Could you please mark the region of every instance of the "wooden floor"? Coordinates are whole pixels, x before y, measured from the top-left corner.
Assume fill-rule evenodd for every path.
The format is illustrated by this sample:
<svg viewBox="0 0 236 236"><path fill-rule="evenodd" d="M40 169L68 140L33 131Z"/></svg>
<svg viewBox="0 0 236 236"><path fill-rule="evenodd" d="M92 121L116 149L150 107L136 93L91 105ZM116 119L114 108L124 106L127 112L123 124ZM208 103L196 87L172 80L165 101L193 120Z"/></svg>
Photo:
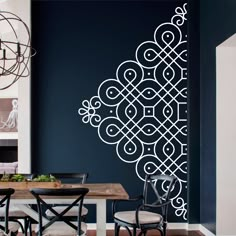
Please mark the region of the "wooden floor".
<svg viewBox="0 0 236 236"><path fill-rule="evenodd" d="M195 231L177 230L168 230L167 232L167 236L205 236L199 231ZM159 235L158 231L151 231L146 235L149 236L159 236L160 234ZM91 230L87 231L87 236L96 236L96 231L94 230ZM107 236L114 236L114 231L112 230L107 230ZM125 230L121 230L123 231L120 231L120 236L128 236L127 232ZM20 232L17 236L23 236ZM36 236L36 234L33 235Z"/></svg>

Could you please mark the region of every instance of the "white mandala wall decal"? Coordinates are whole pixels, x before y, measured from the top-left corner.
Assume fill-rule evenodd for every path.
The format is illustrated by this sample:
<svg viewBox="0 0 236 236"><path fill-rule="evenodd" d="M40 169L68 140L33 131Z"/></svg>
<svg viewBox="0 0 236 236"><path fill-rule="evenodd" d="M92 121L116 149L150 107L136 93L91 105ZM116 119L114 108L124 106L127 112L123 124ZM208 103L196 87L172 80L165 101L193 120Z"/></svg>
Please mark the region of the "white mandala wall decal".
<svg viewBox="0 0 236 236"><path fill-rule="evenodd" d="M177 217L182 217L185 221L187 218L187 204L186 200L187 178L187 34L183 35L184 29L187 19L186 3L181 7L177 7L174 15L169 22L162 23L155 29L153 41L145 41L138 46L135 53L135 60L128 60L120 64L117 69L115 79L107 79L100 84L97 96L93 96L90 100L84 100L81 108L77 111L83 117L82 121L91 125L97 128L100 139L107 144L112 144L116 146L116 152L118 156L123 162L135 164L135 170L138 177L143 181L145 174L169 174L178 177L178 184L174 191L171 204ZM165 186L163 185L161 190L165 191Z"/></svg>

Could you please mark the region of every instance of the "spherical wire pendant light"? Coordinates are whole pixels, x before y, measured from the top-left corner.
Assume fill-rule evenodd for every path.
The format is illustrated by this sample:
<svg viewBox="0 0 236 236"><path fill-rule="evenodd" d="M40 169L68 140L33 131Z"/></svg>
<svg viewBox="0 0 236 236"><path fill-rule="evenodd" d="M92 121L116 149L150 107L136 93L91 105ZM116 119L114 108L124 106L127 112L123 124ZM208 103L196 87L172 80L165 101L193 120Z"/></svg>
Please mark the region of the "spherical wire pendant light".
<svg viewBox="0 0 236 236"><path fill-rule="evenodd" d="M30 58L36 54L36 52L31 46L31 39L29 27L27 25L22 19L13 13L6 11L0 11L0 91L8 88L21 78L29 76L30 72L29 66Z"/></svg>

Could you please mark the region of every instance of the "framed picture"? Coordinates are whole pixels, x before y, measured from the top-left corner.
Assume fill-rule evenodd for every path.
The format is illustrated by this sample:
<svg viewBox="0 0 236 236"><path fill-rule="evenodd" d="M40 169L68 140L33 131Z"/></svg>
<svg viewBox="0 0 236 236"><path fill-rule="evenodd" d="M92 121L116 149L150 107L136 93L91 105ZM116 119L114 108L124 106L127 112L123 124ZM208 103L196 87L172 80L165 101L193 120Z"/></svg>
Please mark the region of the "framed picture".
<svg viewBox="0 0 236 236"><path fill-rule="evenodd" d="M0 98L0 132L17 132L18 130L18 99L16 98Z"/></svg>

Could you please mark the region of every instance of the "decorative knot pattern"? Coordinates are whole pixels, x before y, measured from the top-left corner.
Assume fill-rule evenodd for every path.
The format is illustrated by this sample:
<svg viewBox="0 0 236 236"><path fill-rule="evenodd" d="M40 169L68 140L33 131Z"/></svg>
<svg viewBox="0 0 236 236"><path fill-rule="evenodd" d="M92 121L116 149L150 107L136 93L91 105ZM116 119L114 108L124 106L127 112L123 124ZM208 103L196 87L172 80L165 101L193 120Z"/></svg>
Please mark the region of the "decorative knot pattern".
<svg viewBox="0 0 236 236"><path fill-rule="evenodd" d="M82 102L83 107L78 111L81 116L84 123L90 123L93 127L97 127L99 136L102 141L108 144L115 145L117 154L120 159L127 163L134 163L137 176L143 181L146 174L167 174L177 176L179 180L177 186L173 191L172 206L175 210L176 216L181 217L186 220L187 206L186 200L187 196L186 190L187 186L187 39L187 35L182 33L186 31L186 24L187 18L186 3L182 7L176 7L175 13L170 22L163 23L158 26L154 33L154 40L141 43L137 48L135 54L135 60L128 60L120 64L117 69L115 79L108 79L102 82L98 89L98 94L90 99ZM164 184L161 190L166 191Z"/></svg>

